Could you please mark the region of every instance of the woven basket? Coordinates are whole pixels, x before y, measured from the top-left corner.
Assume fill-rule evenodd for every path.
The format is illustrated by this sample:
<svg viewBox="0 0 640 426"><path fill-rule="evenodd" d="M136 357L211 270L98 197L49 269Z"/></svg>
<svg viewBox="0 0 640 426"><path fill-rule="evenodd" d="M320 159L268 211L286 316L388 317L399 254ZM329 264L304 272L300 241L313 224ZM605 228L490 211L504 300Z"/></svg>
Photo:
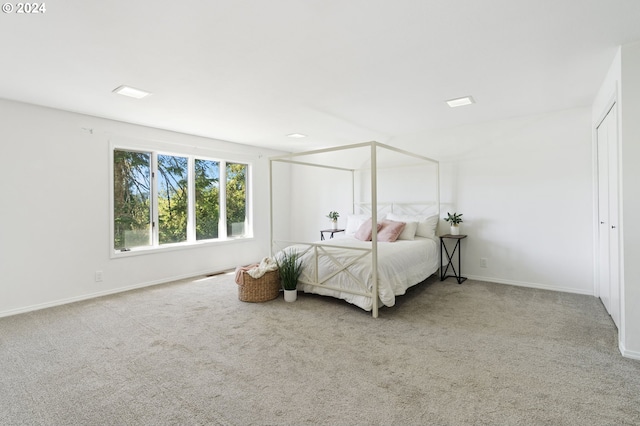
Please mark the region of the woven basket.
<svg viewBox="0 0 640 426"><path fill-rule="evenodd" d="M247 272L243 272L243 284L238 284L238 297L240 301L247 302L262 302L271 300L278 297L280 288L280 280L278 270L266 272L261 278L252 278Z"/></svg>

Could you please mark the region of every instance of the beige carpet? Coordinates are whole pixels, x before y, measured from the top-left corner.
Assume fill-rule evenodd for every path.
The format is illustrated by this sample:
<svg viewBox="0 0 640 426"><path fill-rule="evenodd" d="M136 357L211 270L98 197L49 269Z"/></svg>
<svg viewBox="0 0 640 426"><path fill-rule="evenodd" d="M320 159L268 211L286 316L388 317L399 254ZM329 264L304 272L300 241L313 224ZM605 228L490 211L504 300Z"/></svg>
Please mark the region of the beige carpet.
<svg viewBox="0 0 640 426"><path fill-rule="evenodd" d="M86 425L181 424L261 425L290 424L507 425L640 425L640 362L622 358L617 349L615 328L597 298L471 281L458 285L452 280L440 282L433 279L412 289L394 308L382 308L379 319L342 301L301 294L296 303L285 303L282 298L257 304L239 302L232 275L173 283L31 313L0 319L0 424Z"/></svg>

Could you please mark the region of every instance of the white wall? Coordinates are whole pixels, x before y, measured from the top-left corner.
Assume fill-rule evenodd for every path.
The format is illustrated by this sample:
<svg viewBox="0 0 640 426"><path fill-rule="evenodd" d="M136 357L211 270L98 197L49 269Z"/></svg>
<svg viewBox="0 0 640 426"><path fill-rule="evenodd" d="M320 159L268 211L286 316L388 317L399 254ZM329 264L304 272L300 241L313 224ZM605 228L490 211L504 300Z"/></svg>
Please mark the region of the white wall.
<svg viewBox="0 0 640 426"><path fill-rule="evenodd" d="M291 202L288 206L291 212L290 232L292 240L306 242L320 240L319 229L331 229L331 223L327 216L330 211L337 211L340 215L338 222L338 226L343 229L346 225L346 218L352 208L352 173L348 171L294 165L291 171L292 179Z"/></svg>
<svg viewBox="0 0 640 426"><path fill-rule="evenodd" d="M580 108L537 116L516 118L440 131L422 135L409 135L395 139L388 144L441 161L442 217L447 210L464 213L462 231L470 236L463 243L463 274L476 279L593 295L593 240L592 227L593 213L590 108ZM296 175L297 188L314 188L322 174L312 171ZM409 184L395 187L395 201L415 200L416 185ZM487 259L488 268L480 268L480 257ZM446 224L441 220L441 233L446 233Z"/></svg>
<svg viewBox="0 0 640 426"><path fill-rule="evenodd" d="M279 153L246 146L170 132L72 113L8 101L0 100L2 153L0 218L3 226L0 230L0 316L11 314L93 296L200 274L219 271L258 260L269 253L268 156ZM186 151L211 152L212 156L249 163L253 165L254 238L116 259L110 258L111 237L109 230L109 138L176 144ZM93 279L96 270L103 271L104 281L99 283Z"/></svg>
<svg viewBox="0 0 640 426"><path fill-rule="evenodd" d="M464 213L461 231L469 235L465 243L463 274L476 279L593 295L592 256L592 187L590 109L584 108L482 124L455 130L455 139L462 142L464 149L458 152L450 148L442 165L443 211L453 210ZM487 268L480 267L480 258L487 258Z"/></svg>

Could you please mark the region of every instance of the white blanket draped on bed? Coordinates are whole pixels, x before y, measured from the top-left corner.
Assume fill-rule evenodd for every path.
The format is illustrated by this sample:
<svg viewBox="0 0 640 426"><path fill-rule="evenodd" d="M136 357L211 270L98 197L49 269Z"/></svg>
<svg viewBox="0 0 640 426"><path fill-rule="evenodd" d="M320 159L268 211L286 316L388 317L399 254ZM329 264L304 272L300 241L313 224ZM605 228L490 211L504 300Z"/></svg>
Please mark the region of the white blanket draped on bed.
<svg viewBox="0 0 640 426"><path fill-rule="evenodd" d="M361 294L352 294L347 291L364 293L372 291L372 263L370 251L352 250L348 248L371 249L372 243L361 241L351 237L335 238L323 243L299 244L292 246L295 251L303 254L303 272L299 280L298 289L308 293L312 293L340 298L370 312L372 308L372 298ZM437 243L433 239L416 237L416 240L398 240L394 242L378 242L378 290L380 303L391 308L395 303L395 296L404 294L408 288L423 281L438 269L439 260ZM318 284L312 284L316 281L315 268L316 261L314 258L317 251ZM366 285L366 289L358 283L359 279ZM341 271L343 265L350 265Z"/></svg>

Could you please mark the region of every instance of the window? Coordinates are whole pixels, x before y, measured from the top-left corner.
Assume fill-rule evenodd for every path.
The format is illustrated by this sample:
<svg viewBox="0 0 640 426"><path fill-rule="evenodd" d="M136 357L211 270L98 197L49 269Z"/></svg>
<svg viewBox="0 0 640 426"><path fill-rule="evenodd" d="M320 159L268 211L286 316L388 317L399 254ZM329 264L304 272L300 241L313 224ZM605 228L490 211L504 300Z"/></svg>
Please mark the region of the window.
<svg viewBox="0 0 640 426"><path fill-rule="evenodd" d="M220 170L219 162L207 160L195 159L195 193L196 215L196 240L210 239L214 239L218 237L219 216L220 204L220 190L219 186Z"/></svg>
<svg viewBox="0 0 640 426"><path fill-rule="evenodd" d="M157 185L159 240L160 244L175 243L182 242L187 240L188 194L188 165L187 158L167 155L157 155Z"/></svg>
<svg viewBox="0 0 640 426"><path fill-rule="evenodd" d="M129 251L133 249L150 248L169 245L190 244L201 241L246 237L249 233L247 206L247 178L249 168L247 164L180 155L129 150L116 148L113 152L113 247L115 251Z"/></svg>
<svg viewBox="0 0 640 426"><path fill-rule="evenodd" d="M151 153L115 150L114 156L114 250L122 250L130 247L147 246L151 244L151 203L150 199L151 189Z"/></svg>
<svg viewBox="0 0 640 426"><path fill-rule="evenodd" d="M227 235L234 236L240 236L244 234L246 223L246 173L247 168L246 164L229 163L226 166L226 205L227 227Z"/></svg>

